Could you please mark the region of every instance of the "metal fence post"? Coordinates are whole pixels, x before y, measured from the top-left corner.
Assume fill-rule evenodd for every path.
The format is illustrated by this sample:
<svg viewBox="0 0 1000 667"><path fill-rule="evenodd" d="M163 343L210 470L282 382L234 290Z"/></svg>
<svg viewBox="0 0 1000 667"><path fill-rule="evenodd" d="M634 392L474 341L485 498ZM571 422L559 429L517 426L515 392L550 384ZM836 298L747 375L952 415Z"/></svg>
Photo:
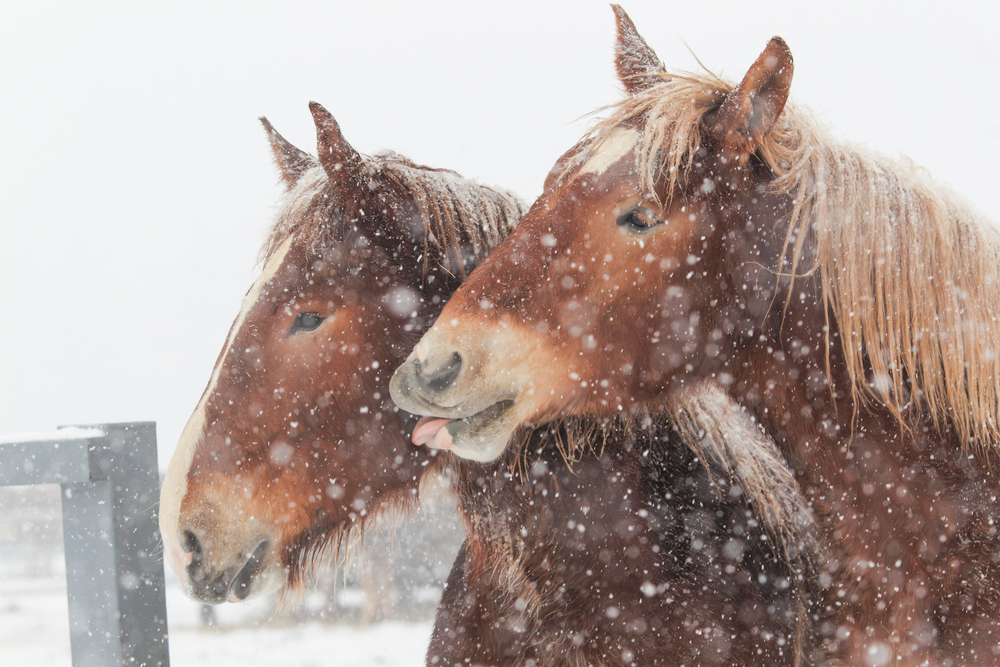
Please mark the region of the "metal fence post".
<svg viewBox="0 0 1000 667"><path fill-rule="evenodd" d="M68 432L67 437L0 445L0 485L59 483L61 488L72 660L74 667L169 667L163 562L157 526L159 484L154 423L90 425L84 435Z"/></svg>
<svg viewBox="0 0 1000 667"><path fill-rule="evenodd" d="M155 424L150 423L100 425L106 436L93 442L89 452L90 478L89 482L61 484L71 639L74 667L94 667L120 664L141 667L165 667L169 664L165 610L164 572L157 528L158 488Z"/></svg>

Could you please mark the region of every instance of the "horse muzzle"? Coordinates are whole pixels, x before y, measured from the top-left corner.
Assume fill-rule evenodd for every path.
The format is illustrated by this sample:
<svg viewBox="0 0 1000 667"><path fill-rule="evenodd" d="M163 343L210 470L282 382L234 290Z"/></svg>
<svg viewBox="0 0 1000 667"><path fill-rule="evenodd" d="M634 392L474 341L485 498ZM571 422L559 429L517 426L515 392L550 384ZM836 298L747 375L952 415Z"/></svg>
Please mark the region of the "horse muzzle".
<svg viewBox="0 0 1000 667"><path fill-rule="evenodd" d="M517 392L513 387L494 382L484 382L481 367L482 358L477 358L450 345L433 345L434 336L429 332L406 361L395 372L390 382L390 395L400 408L426 417L419 422L413 434L413 443L451 451L460 457L483 462L494 460L503 452L511 435L518 425L516 414Z"/></svg>
<svg viewBox="0 0 1000 667"><path fill-rule="evenodd" d="M200 539L192 530L183 530L181 540L182 558L187 564L177 573L181 576L184 593L197 600L209 604L244 601L252 596L274 588L276 569L272 554L271 540L262 539L251 549L228 550L224 545L215 546L210 539Z"/></svg>

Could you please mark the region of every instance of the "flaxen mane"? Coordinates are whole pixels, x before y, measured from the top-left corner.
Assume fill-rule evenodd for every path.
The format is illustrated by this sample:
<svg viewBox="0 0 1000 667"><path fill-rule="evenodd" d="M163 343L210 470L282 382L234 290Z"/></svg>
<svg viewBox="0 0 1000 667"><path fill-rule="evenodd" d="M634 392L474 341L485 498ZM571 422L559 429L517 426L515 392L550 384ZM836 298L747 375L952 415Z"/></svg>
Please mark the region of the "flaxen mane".
<svg viewBox="0 0 1000 667"><path fill-rule="evenodd" d="M940 429L951 425L961 442L975 451L987 451L1000 444L1000 320L1000 240L988 223L908 163L894 161L832 140L807 111L788 103L774 128L764 139L756 154L776 175L770 190L793 198L783 262L774 272L794 277L819 272L825 308L837 324L854 400L881 400L905 427L909 419L927 413ZM623 100L591 133L589 145L565 172L585 160L615 127L641 120L641 136L635 149L642 187L651 192L658 178L666 178L668 198L691 170L701 143L702 119L719 106L733 86L711 75L672 75L653 73L656 84Z"/></svg>
<svg viewBox="0 0 1000 667"><path fill-rule="evenodd" d="M706 465L710 472L713 468L728 476L731 483L738 483L750 505L775 540L774 549L792 562L802 554L815 553L817 548L813 531L814 518L792 472L775 443L745 410L735 404L719 386L706 382L679 390L671 395L667 407L667 413L680 438Z"/></svg>
<svg viewBox="0 0 1000 667"><path fill-rule="evenodd" d="M525 203L512 192L499 188L488 188L464 179L454 171L420 166L398 154L386 152L364 158L364 167L372 177L382 176L410 193L424 224L424 266L425 274L432 257L438 259L445 268L464 277L466 268L461 260L465 251L470 250L477 263L510 232L526 211ZM306 171L286 196L275 223L260 255L264 263L290 233L304 234L312 248L342 239L346 230L342 226L345 222L330 214L337 203L334 197L323 196L328 190L329 177L317 161L316 166Z"/></svg>

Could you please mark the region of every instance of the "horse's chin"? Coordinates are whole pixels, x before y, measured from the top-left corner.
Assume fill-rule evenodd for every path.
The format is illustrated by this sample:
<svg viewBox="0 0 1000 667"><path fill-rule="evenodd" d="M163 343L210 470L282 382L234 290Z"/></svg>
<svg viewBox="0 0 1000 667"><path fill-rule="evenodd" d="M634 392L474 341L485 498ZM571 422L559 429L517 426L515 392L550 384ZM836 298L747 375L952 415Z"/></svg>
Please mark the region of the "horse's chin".
<svg viewBox="0 0 1000 667"><path fill-rule="evenodd" d="M434 448L447 450L462 458L485 463L498 459L506 448L519 422L513 411L514 401L504 400L493 404L484 410L465 418L451 420L440 426L433 435L420 443ZM417 429L414 433L416 439Z"/></svg>

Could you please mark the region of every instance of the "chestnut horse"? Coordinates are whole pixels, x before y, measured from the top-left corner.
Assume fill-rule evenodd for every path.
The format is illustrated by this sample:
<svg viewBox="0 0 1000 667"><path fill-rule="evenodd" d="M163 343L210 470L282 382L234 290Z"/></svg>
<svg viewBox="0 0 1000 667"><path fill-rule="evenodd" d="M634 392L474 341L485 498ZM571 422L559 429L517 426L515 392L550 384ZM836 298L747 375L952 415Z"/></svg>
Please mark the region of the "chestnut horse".
<svg viewBox="0 0 1000 667"><path fill-rule="evenodd" d="M514 227L524 207L512 193L479 186L450 171L421 167L395 154L362 157L345 141L335 120L318 104L311 105L318 136L319 161L289 144L263 120L288 193L263 252L263 271L247 294L203 396L185 428L164 480L160 508L160 524L166 553L189 596L211 603L245 599L256 591L281 584L296 590L314 560L360 532L376 516L415 505L420 478L442 460L408 443L413 419L390 404L387 388L389 374L429 324L472 265Z"/></svg>
<svg viewBox="0 0 1000 667"><path fill-rule="evenodd" d="M787 103L793 61L785 42L775 37L736 87L709 75L670 75L618 7L617 70L627 95L594 130L558 161L542 195L512 235L468 278L392 380L393 396L401 408L442 418L422 424L421 440L476 449L480 460L501 455L518 425L581 414L609 415L655 409L679 390L712 378L752 414L783 451L817 518L820 541L832 557L822 628L830 663L875 666L1000 664L1000 542L996 471L1000 426L1000 245L990 227L916 170L830 139L805 110Z"/></svg>
<svg viewBox="0 0 1000 667"><path fill-rule="evenodd" d="M811 658L813 649L810 609L816 556L811 517L780 454L746 413L708 382L677 398L664 418L576 420L528 432L503 461L484 466L408 444L412 421L387 404L388 369L399 361L481 253L498 242L522 212L513 197L462 181L455 174L415 166L396 156L360 157L343 138L333 119L319 105L313 107L319 138L319 162L284 142L265 122L289 194L265 250L265 269L250 291L169 468L161 503L161 526L168 555L189 595L210 603L244 599L272 585L299 590L310 567L383 513L412 507L425 472L442 469L452 475L469 536L449 579L428 657L429 665L689 664L795 665Z"/></svg>

